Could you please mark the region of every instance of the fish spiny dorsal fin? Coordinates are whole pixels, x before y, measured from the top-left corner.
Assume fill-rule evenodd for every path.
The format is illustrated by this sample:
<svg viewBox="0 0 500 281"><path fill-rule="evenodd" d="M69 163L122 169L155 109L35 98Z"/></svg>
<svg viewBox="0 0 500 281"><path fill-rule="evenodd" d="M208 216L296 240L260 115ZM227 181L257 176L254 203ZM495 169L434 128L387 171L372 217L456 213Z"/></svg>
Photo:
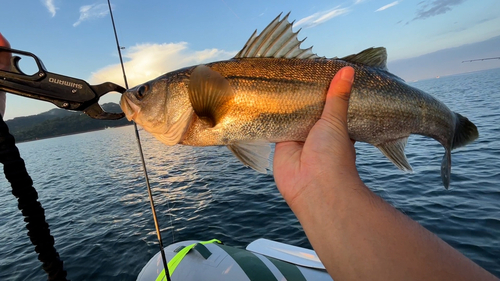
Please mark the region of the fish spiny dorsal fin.
<svg viewBox="0 0 500 281"><path fill-rule="evenodd" d="M305 39L301 41L297 40L297 35L300 31L300 30L294 33L292 29L293 24L288 21L289 12L282 20L280 20L281 14L277 17L258 35L254 32L241 51L234 58L256 58L260 57L273 58L288 58L307 59L320 58L312 52L312 47L305 49L301 49L300 45Z"/></svg>
<svg viewBox="0 0 500 281"><path fill-rule="evenodd" d="M227 101L233 98L233 92L226 78L225 78L219 73L204 65L198 65L193 71L191 75L188 87L189 97L190 101L195 113L200 117L206 117L211 119L215 125L225 113L227 108L224 105Z"/></svg>
<svg viewBox="0 0 500 281"><path fill-rule="evenodd" d="M357 54L349 55L340 59L346 61L353 63L362 64L366 66L376 67L384 70L388 71L386 63L387 63L387 53L384 47L373 48L373 47L365 50Z"/></svg>

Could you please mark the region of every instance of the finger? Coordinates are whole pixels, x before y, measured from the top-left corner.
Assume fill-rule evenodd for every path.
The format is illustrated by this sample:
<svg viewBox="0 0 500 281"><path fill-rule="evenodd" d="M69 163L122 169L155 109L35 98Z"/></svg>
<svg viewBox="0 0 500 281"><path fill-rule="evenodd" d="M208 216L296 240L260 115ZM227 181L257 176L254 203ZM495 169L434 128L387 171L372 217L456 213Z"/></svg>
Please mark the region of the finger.
<svg viewBox="0 0 500 281"><path fill-rule="evenodd" d="M0 34L0 46L6 47L10 48L10 44L9 43L1 33Z"/></svg>
<svg viewBox="0 0 500 281"><path fill-rule="evenodd" d="M350 94L354 77L354 69L351 67L345 67L339 70L332 80L329 88L327 94L325 106L323 113L321 118L331 122L336 122L336 120L341 120L345 125L347 122L347 113L349 101Z"/></svg>
<svg viewBox="0 0 500 281"><path fill-rule="evenodd" d="M11 53L7 52L4 52L0 51L0 69L4 69L8 70L9 68L10 63ZM0 34L0 47L6 47L10 48L10 46L9 42L5 39L1 33Z"/></svg>

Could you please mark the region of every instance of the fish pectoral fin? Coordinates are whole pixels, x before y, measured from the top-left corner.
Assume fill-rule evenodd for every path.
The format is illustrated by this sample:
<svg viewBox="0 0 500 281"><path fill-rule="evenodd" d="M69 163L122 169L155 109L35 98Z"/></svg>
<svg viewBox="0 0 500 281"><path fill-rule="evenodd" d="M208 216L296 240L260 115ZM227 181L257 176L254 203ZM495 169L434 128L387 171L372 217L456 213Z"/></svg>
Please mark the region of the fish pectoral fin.
<svg viewBox="0 0 500 281"><path fill-rule="evenodd" d="M184 137L190 125L193 115L194 111L190 108L184 112L179 118L179 119L174 122L166 132L162 134L158 133L153 133L151 134L163 143L167 145L174 145L179 143Z"/></svg>
<svg viewBox="0 0 500 281"><path fill-rule="evenodd" d="M353 63L362 64L366 66L376 67L387 71L388 70L386 65L387 61L387 53L384 47L373 48L373 47L362 51L357 54L353 54L340 59L346 61Z"/></svg>
<svg viewBox="0 0 500 281"><path fill-rule="evenodd" d="M269 167L269 157L271 150L270 146L268 142L260 141L254 142L243 142L231 144L227 146L230 151L246 166L248 166L257 171L261 173L267 173L267 167Z"/></svg>
<svg viewBox="0 0 500 281"><path fill-rule="evenodd" d="M407 172L411 172L412 168L408 161L404 152L405 147L407 143L408 137L405 137L387 142L376 146L380 151L400 169Z"/></svg>
<svg viewBox="0 0 500 281"><path fill-rule="evenodd" d="M233 98L234 94L228 80L216 71L205 65L198 65L193 71L191 75L188 87L189 99L193 108L195 113L200 117L206 117L212 120L215 126L227 110L225 103Z"/></svg>

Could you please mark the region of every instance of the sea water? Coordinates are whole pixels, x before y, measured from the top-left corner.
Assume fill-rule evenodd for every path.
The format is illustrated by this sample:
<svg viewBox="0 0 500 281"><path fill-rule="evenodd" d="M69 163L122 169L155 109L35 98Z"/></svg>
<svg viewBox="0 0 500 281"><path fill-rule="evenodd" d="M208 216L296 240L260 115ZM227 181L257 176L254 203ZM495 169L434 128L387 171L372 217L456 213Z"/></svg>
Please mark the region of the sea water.
<svg viewBox="0 0 500 281"><path fill-rule="evenodd" d="M59 253L71 280L134 280L144 265L159 249L145 183L132 126L17 144L36 188ZM361 143L356 143L358 168L362 178L369 187L395 207L433 232L480 265L500 278L500 69L496 69L416 82L410 84L436 96L452 109L467 117L477 125L481 136L477 141L452 153L452 173L450 190L445 190L440 179L440 165L444 150L438 142L418 135L410 137L406 152L414 170L412 174L402 173L374 147ZM225 147L200 148L183 146L167 147L141 130L141 135L164 244L184 240L207 240L216 238L231 246L243 247L255 239L262 237L303 247L311 247L301 226L276 189L272 175L263 175L242 166ZM0 183L0 280L45 280L46 276L28 238L24 222L8 182L1 176Z"/></svg>

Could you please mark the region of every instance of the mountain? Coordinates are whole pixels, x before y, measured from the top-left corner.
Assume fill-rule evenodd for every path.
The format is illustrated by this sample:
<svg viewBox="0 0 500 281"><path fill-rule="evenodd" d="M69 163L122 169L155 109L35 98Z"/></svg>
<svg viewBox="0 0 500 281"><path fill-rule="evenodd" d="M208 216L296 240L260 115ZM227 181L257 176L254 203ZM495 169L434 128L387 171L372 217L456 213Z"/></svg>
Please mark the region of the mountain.
<svg viewBox="0 0 500 281"><path fill-rule="evenodd" d="M472 62L462 62L468 60L500 56L500 35L487 40L479 42L446 49L438 51L417 57L389 62L388 65L390 72L395 74L408 81L422 80L436 77L489 69L500 67L500 59Z"/></svg>
<svg viewBox="0 0 500 281"><path fill-rule="evenodd" d="M61 109L52 109L52 110L32 116L19 117L6 121L11 133L15 138L17 142L29 141L38 139L54 137L71 134L74 134L103 129L110 127L118 127L133 124L125 118L118 120L99 120L93 119L81 112L69 111ZM102 105L103 109L108 112L121 112L119 105L115 103L107 103Z"/></svg>

